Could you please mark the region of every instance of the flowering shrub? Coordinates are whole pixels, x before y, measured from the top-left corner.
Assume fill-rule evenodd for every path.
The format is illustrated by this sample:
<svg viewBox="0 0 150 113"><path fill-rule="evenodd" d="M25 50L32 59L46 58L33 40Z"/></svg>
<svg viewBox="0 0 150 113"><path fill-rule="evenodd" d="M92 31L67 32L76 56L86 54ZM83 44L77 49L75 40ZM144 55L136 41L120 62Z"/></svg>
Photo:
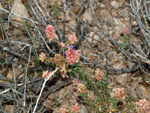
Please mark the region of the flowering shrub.
<svg viewBox="0 0 150 113"><path fill-rule="evenodd" d="M95 71L95 76L96 80L101 81L103 79L104 75L104 73L98 69Z"/></svg>
<svg viewBox="0 0 150 113"><path fill-rule="evenodd" d="M83 84L79 83L77 86L77 92L81 93L81 94L86 92L86 86Z"/></svg>
<svg viewBox="0 0 150 113"><path fill-rule="evenodd" d="M114 97L118 99L122 99L124 95L124 88L117 88L113 96Z"/></svg>
<svg viewBox="0 0 150 113"><path fill-rule="evenodd" d="M137 113L142 113L146 112L150 109L150 105L149 101L145 100L147 99L143 99L137 102L136 103L136 109Z"/></svg>
<svg viewBox="0 0 150 113"><path fill-rule="evenodd" d="M69 110L65 108L60 108L60 113L70 113L74 112L72 113L79 113L80 111L80 109L77 103L73 106L72 107L71 111L73 112L70 112L69 111Z"/></svg>
<svg viewBox="0 0 150 113"><path fill-rule="evenodd" d="M42 62L48 63L47 62L53 63L57 66L55 67L59 67L59 70L62 78L68 77L67 74L67 73L66 69L68 64L67 64L68 62L71 66L72 65L79 62L80 56L80 54L78 50L73 49L73 46L72 45L68 45L66 48L66 44L75 44L77 41L77 37L74 35L70 35L69 40L71 42L65 42L67 43L60 42L60 43L53 39L57 38L57 35L56 35L54 27L51 25L47 25L46 30L46 34L47 38L51 41L56 41L63 49L63 56L60 54L55 54L55 57L54 58L50 58L50 59L46 57L46 54L42 52L39 56L39 60ZM43 78L46 78L47 76L48 71L45 71L43 74ZM64 55L64 54L64 50L66 50L66 59Z"/></svg>
<svg viewBox="0 0 150 113"><path fill-rule="evenodd" d="M42 52L39 56L39 60L42 62L44 62L46 58L47 58L45 53Z"/></svg>
<svg viewBox="0 0 150 113"><path fill-rule="evenodd" d="M80 111L80 109L77 103L73 106L72 107L72 112L77 113L81 112Z"/></svg>
<svg viewBox="0 0 150 113"><path fill-rule="evenodd" d="M78 50L73 49L73 46L69 46L68 44L68 51L66 51L66 57L69 64L71 65L75 63L78 63L80 58L80 55Z"/></svg>
<svg viewBox="0 0 150 113"><path fill-rule="evenodd" d="M53 26L51 25L47 25L46 29L46 33L47 37L50 41L54 40L57 36L55 32L55 30Z"/></svg>
<svg viewBox="0 0 150 113"><path fill-rule="evenodd" d="M76 79L75 78L72 82L73 84L73 86L77 86L79 83L80 82Z"/></svg>
<svg viewBox="0 0 150 113"><path fill-rule="evenodd" d="M70 35L69 39L71 42L71 44L75 44L77 41L77 37L74 35Z"/></svg>
<svg viewBox="0 0 150 113"><path fill-rule="evenodd" d="M68 110L64 108L60 108L60 113L69 113L69 110Z"/></svg>
<svg viewBox="0 0 150 113"><path fill-rule="evenodd" d="M95 79L86 74L83 71L81 66L79 66L80 55L80 51L79 50L75 50L73 46L77 41L77 37L74 35L70 35L70 36L66 42L60 42L56 40L57 36L55 32L54 27L51 25L47 25L46 29L46 33L47 37L50 41L54 41L61 47L61 51L58 53L54 55L56 56L49 58L47 58L46 54L42 52L39 56L39 60L44 63L46 64L50 64L52 66L57 68L54 70L58 70L60 72L55 76L59 75L63 78L67 78L73 76L77 78L79 78L72 81L73 85L73 87L78 94L79 95L85 100L89 101L87 102L89 106L92 105L97 112L102 112L102 111L106 112L110 112L117 111L118 108L115 108L116 103L122 99L124 95L124 88L117 88L115 92L114 93L113 97L110 96L110 94L108 94L110 90L108 87L108 82L105 78L104 80L105 73L99 69L96 69L95 73L94 75ZM60 113L79 113L80 111L78 104L74 104L76 105L72 106L72 110L67 110L66 108L62 108L60 109ZM54 73L47 70L42 73L43 78L46 78L50 76L54 75ZM147 106L146 104L142 109L137 103L137 107L136 109L137 111L141 111L149 108ZM110 105L105 106L105 103L108 103L110 98L111 102L111 107L109 107ZM124 32L123 30L124 35L128 34L127 30L124 27ZM83 80L85 84L79 83L78 79ZM91 88L92 90L90 91L86 89ZM53 80L51 76L49 80ZM49 79L44 79L45 81ZM43 88L44 90L44 85ZM99 108L96 107L98 106ZM93 78L93 82L92 80Z"/></svg>

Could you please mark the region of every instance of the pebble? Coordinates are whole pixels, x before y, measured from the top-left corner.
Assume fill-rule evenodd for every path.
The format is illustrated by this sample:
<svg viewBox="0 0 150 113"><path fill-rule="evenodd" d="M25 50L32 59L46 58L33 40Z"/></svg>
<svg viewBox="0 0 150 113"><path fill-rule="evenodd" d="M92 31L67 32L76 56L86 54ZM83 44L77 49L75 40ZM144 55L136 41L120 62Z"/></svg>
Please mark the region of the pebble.
<svg viewBox="0 0 150 113"><path fill-rule="evenodd" d="M21 69L22 69L22 65L19 65L18 68Z"/></svg>
<svg viewBox="0 0 150 113"><path fill-rule="evenodd" d="M119 5L116 1L112 1L111 4L114 8L118 8L119 6Z"/></svg>
<svg viewBox="0 0 150 113"><path fill-rule="evenodd" d="M133 26L138 26L138 25L137 21L133 21Z"/></svg>
<svg viewBox="0 0 150 113"><path fill-rule="evenodd" d="M94 35L93 39L97 41L100 41L100 37L98 35Z"/></svg>
<svg viewBox="0 0 150 113"><path fill-rule="evenodd" d="M86 38L89 43L92 43L92 38L90 37L88 37Z"/></svg>
<svg viewBox="0 0 150 113"><path fill-rule="evenodd" d="M94 34L94 32L90 32L90 37L93 38Z"/></svg>
<svg viewBox="0 0 150 113"><path fill-rule="evenodd" d="M83 21L84 21L88 20L88 23L91 24L92 22L92 18L88 11L86 11L83 15Z"/></svg>

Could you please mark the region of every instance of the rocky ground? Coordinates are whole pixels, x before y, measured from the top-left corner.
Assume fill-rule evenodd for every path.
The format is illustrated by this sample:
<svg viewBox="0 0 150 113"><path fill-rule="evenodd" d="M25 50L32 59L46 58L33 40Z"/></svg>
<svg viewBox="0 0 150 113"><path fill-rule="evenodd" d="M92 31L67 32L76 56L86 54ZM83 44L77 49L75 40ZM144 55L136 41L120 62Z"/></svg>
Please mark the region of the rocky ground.
<svg viewBox="0 0 150 113"><path fill-rule="evenodd" d="M81 0L68 1L66 5L63 4L63 0L58 1L56 0L42 0L36 1L22 0L10 0L8 2L1 0L0 7L0 14L3 19L0 25L1 29L0 34L0 42L6 42L1 44L0 45L0 58L1 62L0 69L0 89L1 93L0 97L4 99L1 100L1 112L6 111L10 113L18 112L21 108L17 109L16 106L23 106L23 85L26 75L28 80L27 87L27 96L29 96L29 100L27 100L27 107L33 107L28 105L28 103L35 103L36 98L39 93L42 83L41 71L49 68L38 62L37 59L40 53L44 52L49 56L48 46L55 51L57 47L53 48L53 45L46 38L45 27L52 20L61 36L65 35L66 39L72 34L76 34L82 43L75 47L81 50L82 57L80 63L90 76L94 78L95 69L99 68L108 76L109 86L113 93L114 89L121 87L125 88L125 94L122 101L125 106L129 101L134 103L143 98L150 99L150 92L149 88L150 84L150 75L142 70L138 70L134 72L130 72L118 73L105 68L101 64L120 70L127 70L136 66L135 62L126 56L110 41L108 37L112 37L113 40L119 44L123 44L123 33L122 29L126 27L130 30L130 43L137 45L141 44L139 37L132 32L131 28L133 29L138 27L138 23L135 18L131 19L129 14L127 11L131 10L126 3L120 0L92 0L88 1L84 0L83 5ZM43 103L41 102L43 108L39 108L39 112L50 113L48 112L59 113L59 108L71 108L76 103L80 103L80 113L89 113L90 107L79 101L79 95L73 88L71 81L64 81L60 79L55 81L55 85L48 90L45 89L42 95L42 99ZM31 58L32 62L28 63L28 55L32 52ZM8 12L10 10L15 14L17 14L23 18L12 15ZM16 98L20 98L20 101L15 101ZM32 51L30 51L30 45L32 45ZM65 21L64 18L64 14L63 10L65 10ZM95 66L94 61L99 64ZM59 87L54 87L57 83ZM5 99L5 96L11 97ZM12 41L16 41L13 44ZM32 82L36 82L33 85ZM5 11L1 9L5 9ZM29 68L27 68L28 64Z"/></svg>

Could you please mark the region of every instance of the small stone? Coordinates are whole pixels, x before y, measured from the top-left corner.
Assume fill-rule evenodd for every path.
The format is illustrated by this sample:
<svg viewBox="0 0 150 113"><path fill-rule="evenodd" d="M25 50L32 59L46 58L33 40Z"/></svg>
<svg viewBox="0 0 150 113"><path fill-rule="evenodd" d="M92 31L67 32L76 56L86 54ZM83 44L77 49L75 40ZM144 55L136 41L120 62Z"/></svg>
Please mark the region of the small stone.
<svg viewBox="0 0 150 113"><path fill-rule="evenodd" d="M19 65L18 68L21 69L22 69L22 65Z"/></svg>
<svg viewBox="0 0 150 113"><path fill-rule="evenodd" d="M124 18L125 21L129 21L129 18Z"/></svg>
<svg viewBox="0 0 150 113"><path fill-rule="evenodd" d="M92 22L92 18L89 12L87 10L83 15L83 21L89 20L88 21L88 23L91 24Z"/></svg>
<svg viewBox="0 0 150 113"><path fill-rule="evenodd" d="M120 63L116 63L118 64L114 64L113 67L117 69L122 69L124 66Z"/></svg>
<svg viewBox="0 0 150 113"><path fill-rule="evenodd" d="M9 72L7 75L8 78L13 78L13 73L14 72L10 71Z"/></svg>
<svg viewBox="0 0 150 113"><path fill-rule="evenodd" d="M112 58L117 57L118 53L115 51L110 51L108 54L108 55L110 58L114 57Z"/></svg>
<svg viewBox="0 0 150 113"><path fill-rule="evenodd" d="M88 113L86 106L81 106L80 109L80 113Z"/></svg>
<svg viewBox="0 0 150 113"><path fill-rule="evenodd" d="M70 17L70 13L67 9L66 12L66 21L69 21L73 18Z"/></svg>
<svg viewBox="0 0 150 113"><path fill-rule="evenodd" d="M15 13L26 18L29 18L28 12L27 11L24 5L23 5L21 0L15 0L14 3L14 5L12 7L11 12ZM19 25L17 25L19 24L23 25L24 25L25 20L24 19L14 15L13 16L10 12L9 16L9 20L12 22L19 23L18 24L17 24L13 24L14 26L19 27Z"/></svg>
<svg viewBox="0 0 150 113"><path fill-rule="evenodd" d="M72 18L70 17L70 13L67 9L66 12L66 18L65 19L66 22L71 21ZM60 21L61 20L64 20L64 13L61 13L59 17ZM62 21L62 22L63 22L64 21Z"/></svg>
<svg viewBox="0 0 150 113"><path fill-rule="evenodd" d="M138 26L138 25L137 21L133 21L133 25L134 27L137 26Z"/></svg>
<svg viewBox="0 0 150 113"><path fill-rule="evenodd" d="M93 38L94 34L94 32L90 32L90 37Z"/></svg>
<svg viewBox="0 0 150 113"><path fill-rule="evenodd" d="M93 40L92 44L95 46L96 45L98 45L98 41L94 40Z"/></svg>
<svg viewBox="0 0 150 113"><path fill-rule="evenodd" d="M116 81L122 85L123 87L126 83L128 78L128 74L124 73L126 74L122 74L116 77Z"/></svg>
<svg viewBox="0 0 150 113"><path fill-rule="evenodd" d="M112 1L111 4L114 8L118 8L119 6L117 2L116 1Z"/></svg>
<svg viewBox="0 0 150 113"><path fill-rule="evenodd" d="M18 62L18 60L19 59L15 58L14 57L13 62Z"/></svg>
<svg viewBox="0 0 150 113"><path fill-rule="evenodd" d="M61 0L60 1L56 0L57 1L57 5L60 6L64 5L63 4L63 1Z"/></svg>
<svg viewBox="0 0 150 113"><path fill-rule="evenodd" d="M129 61L127 65L128 65L129 68L133 68L135 65L135 63Z"/></svg>
<svg viewBox="0 0 150 113"><path fill-rule="evenodd" d="M90 37L88 37L86 38L89 43L92 43L92 38Z"/></svg>
<svg viewBox="0 0 150 113"><path fill-rule="evenodd" d="M101 3L100 6L101 8L105 8L105 4Z"/></svg>
<svg viewBox="0 0 150 113"><path fill-rule="evenodd" d="M150 91L146 89L143 85L139 85L136 90L137 90L137 94L140 98L144 98L149 99L150 97Z"/></svg>
<svg viewBox="0 0 150 113"><path fill-rule="evenodd" d="M97 35L96 34L93 38L94 40L99 41L100 41L100 37Z"/></svg>
<svg viewBox="0 0 150 113"><path fill-rule="evenodd" d="M112 37L113 32L114 31L109 31L109 33Z"/></svg>
<svg viewBox="0 0 150 113"><path fill-rule="evenodd" d="M130 88L129 93L132 98L137 99L138 97L135 90L132 88Z"/></svg>
<svg viewBox="0 0 150 113"><path fill-rule="evenodd" d="M76 24L74 20L70 20L72 21L68 22L69 27L74 33L76 31L75 27L76 29Z"/></svg>
<svg viewBox="0 0 150 113"><path fill-rule="evenodd" d="M104 51L106 48L107 47L103 44L105 43L99 42L98 44L98 48L102 51Z"/></svg>

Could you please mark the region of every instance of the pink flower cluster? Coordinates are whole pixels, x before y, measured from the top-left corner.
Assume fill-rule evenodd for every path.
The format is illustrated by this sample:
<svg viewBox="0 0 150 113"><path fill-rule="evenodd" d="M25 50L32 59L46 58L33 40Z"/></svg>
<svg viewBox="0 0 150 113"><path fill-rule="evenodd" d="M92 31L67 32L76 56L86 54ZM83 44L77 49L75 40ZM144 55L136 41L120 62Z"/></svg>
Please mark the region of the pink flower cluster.
<svg viewBox="0 0 150 113"><path fill-rule="evenodd" d="M150 105L149 101L145 100L147 99L142 99L144 100L141 100L137 102L136 103L136 109L137 113L143 113L149 110L150 109Z"/></svg>
<svg viewBox="0 0 150 113"><path fill-rule="evenodd" d="M80 111L80 109L77 103L73 106L72 107L72 112L75 113L79 113ZM60 113L69 113L69 110L65 108L60 108Z"/></svg>
<svg viewBox="0 0 150 113"><path fill-rule="evenodd" d="M57 36L55 32L55 30L53 26L51 25L47 25L46 29L46 33L47 37L50 41L54 40Z"/></svg>
<svg viewBox="0 0 150 113"><path fill-rule="evenodd" d="M125 91L124 93L124 88L117 88L115 92L114 93L113 97L117 98L118 99L122 99L124 95Z"/></svg>
<svg viewBox="0 0 150 113"><path fill-rule="evenodd" d="M68 111L66 108L60 108L60 113L69 113L69 109Z"/></svg>
<svg viewBox="0 0 150 113"><path fill-rule="evenodd" d="M80 111L80 109L77 103L73 106L72 107L72 112L77 113L81 112Z"/></svg>
<svg viewBox="0 0 150 113"><path fill-rule="evenodd" d="M129 35L129 33L130 33L128 28L127 27L123 27L122 29L122 33L125 35Z"/></svg>
<svg viewBox="0 0 150 113"><path fill-rule="evenodd" d="M51 72L50 73L47 69L47 71L44 71L42 75L44 79L45 78L48 77ZM51 78L48 79L51 80L52 80L52 76Z"/></svg>
<svg viewBox="0 0 150 113"><path fill-rule="evenodd" d="M77 37L74 35L70 35L69 39L67 39L71 41L71 44L75 44L77 41Z"/></svg>
<svg viewBox="0 0 150 113"><path fill-rule="evenodd" d="M73 83L73 87L76 91L76 87L79 83L80 82L76 79L75 79L71 82Z"/></svg>
<svg viewBox="0 0 150 113"><path fill-rule="evenodd" d="M72 82L73 84L73 86L77 86L79 83L80 82L76 79L75 78Z"/></svg>
<svg viewBox="0 0 150 113"><path fill-rule="evenodd" d="M80 55L78 50L73 49L73 46L69 46L68 44L68 51L66 51L66 57L69 64L71 65L75 63L78 63L80 58Z"/></svg>

